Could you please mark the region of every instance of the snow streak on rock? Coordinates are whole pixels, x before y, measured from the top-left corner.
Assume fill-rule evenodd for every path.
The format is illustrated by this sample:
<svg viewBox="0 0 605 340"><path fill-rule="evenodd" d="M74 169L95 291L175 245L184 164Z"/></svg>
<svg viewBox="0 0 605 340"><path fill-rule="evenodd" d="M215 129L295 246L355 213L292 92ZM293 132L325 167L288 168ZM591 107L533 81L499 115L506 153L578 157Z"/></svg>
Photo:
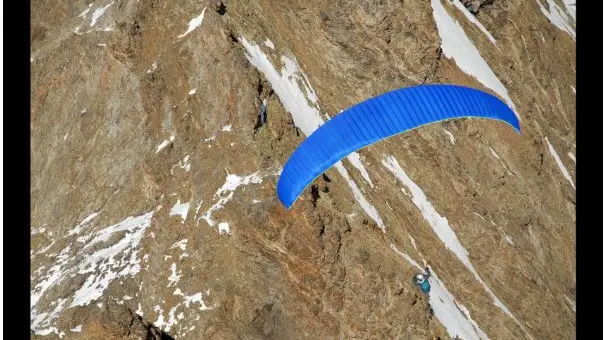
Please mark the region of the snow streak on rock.
<svg viewBox="0 0 605 340"><path fill-rule="evenodd" d="M456 144L455 143L455 139L452 133L445 129L444 130L444 131L448 136L452 145Z"/></svg>
<svg viewBox="0 0 605 340"><path fill-rule="evenodd" d="M170 277L168 279L169 283L168 283L167 287L175 286L179 281L182 276L182 272L180 269L177 274L176 265L176 263L172 263L170 267L171 273Z"/></svg>
<svg viewBox="0 0 605 340"><path fill-rule="evenodd" d="M321 116L316 94L312 88L307 77L299 68L298 62L285 56L281 57L282 69L278 72L269 59L261 50L259 46L248 42L243 36L238 39L246 50L246 56L249 62L265 75L286 110L291 114L295 124L308 138L324 121ZM375 207L368 202L357 185L350 177L344 165L340 161L334 165L347 181L352 190L354 195L364 210L377 224L384 231L384 224ZM368 173L362 166L360 170L363 175ZM352 155L353 159L360 157Z"/></svg>
<svg viewBox="0 0 605 340"><path fill-rule="evenodd" d="M495 151L490 147L489 148L489 149L491 153L500 163L507 171L510 174L512 174L506 165Z"/></svg>
<svg viewBox="0 0 605 340"><path fill-rule="evenodd" d="M576 302L572 300L566 295L564 293L564 296L569 305L573 312L576 312Z"/></svg>
<svg viewBox="0 0 605 340"><path fill-rule="evenodd" d="M275 47L272 41L267 38L264 42L264 45L272 49L275 49Z"/></svg>
<svg viewBox="0 0 605 340"><path fill-rule="evenodd" d="M479 275L471 263L467 251L458 239L455 233L451 228L446 218L439 214L428 200L421 188L416 185L407 175L393 156L388 156L383 159L383 165L393 173L395 177L405 185L409 191L409 193L402 188L402 192L411 197L412 201L420 211L433 230L448 249L454 253L458 258L469 270L492 298L495 305L503 311L516 322L523 329L523 327L508 309L491 290Z"/></svg>
<svg viewBox="0 0 605 340"><path fill-rule="evenodd" d="M514 245L514 242L513 242L511 237L505 234L505 238L508 243L512 245Z"/></svg>
<svg viewBox="0 0 605 340"><path fill-rule="evenodd" d="M86 305L102 296L103 293L116 278L131 277L137 274L141 270L138 247L146 229L150 226L154 211L145 214L135 217L130 217L119 223L88 235L82 239L85 244L76 251L72 251L73 244L65 248L56 256L53 265L37 277L33 274L31 279L33 287L30 296L30 313L32 330L44 332L54 328L53 321L67 308ZM53 310L40 311L38 303L48 290L67 280L84 274L86 278L73 293L57 301Z"/></svg>
<svg viewBox="0 0 605 340"><path fill-rule="evenodd" d="M299 71L298 62L285 56L280 57L282 66L281 71L276 70L276 69L268 58L257 45L249 43L244 37L238 38L246 50L246 56L249 62L264 74L287 111L291 113L295 124L307 137L320 126L324 123L319 113L319 109L315 92L311 87L306 76Z"/></svg>
<svg viewBox="0 0 605 340"><path fill-rule="evenodd" d="M347 158L352 165L359 170L362 176L367 183L369 183L371 187L375 187L374 186L371 180L367 171L361 161L360 157L358 153L354 152L347 156Z"/></svg>
<svg viewBox="0 0 605 340"><path fill-rule="evenodd" d="M460 0L454 0L453 2L449 2L449 3L453 3L455 7L461 11L467 19L482 31L493 44L497 44L495 39L491 34L478 20L461 2Z"/></svg>
<svg viewBox="0 0 605 340"><path fill-rule="evenodd" d="M441 47L444 55L448 58L453 59L458 67L464 72L475 78L485 86L491 89L503 98L515 113L518 118L521 119L515 108L514 104L506 89L480 54L478 50L468 37L458 22L453 19L448 13L442 4L440 0L431 0L433 10L433 14L441 40Z"/></svg>
<svg viewBox="0 0 605 340"><path fill-rule="evenodd" d="M569 14L573 19L575 23L576 20L576 0L563 0L565 6Z"/></svg>
<svg viewBox="0 0 605 340"><path fill-rule="evenodd" d="M428 280L431 285L431 290L429 294L429 304L430 304L435 316L446 329L451 338L459 337L466 340L477 340L490 339L487 335L471 317L469 311L460 303L455 298L445 287L443 283L437 276L434 270ZM422 272L424 269L407 254L398 250L392 243L391 249Z"/></svg>
<svg viewBox="0 0 605 340"><path fill-rule="evenodd" d="M156 153L160 152L163 149L167 146L172 142L174 141L175 137L173 134L168 140L165 140L157 146Z"/></svg>
<svg viewBox="0 0 605 340"><path fill-rule="evenodd" d="M201 292L191 295L187 295L182 292L180 288L176 288L172 295L182 296L182 301L171 307L167 316L169 320L165 320L164 311L159 305L154 306L153 310L157 315L157 319L154 323L155 326L166 332L170 332L181 320L186 319L185 312L189 313L192 311L185 310L183 307L190 309L194 308L199 311L213 310L217 305L207 306L205 303ZM173 332L179 337L185 335L181 331L183 327L179 327L179 329ZM192 303L197 303L201 307L195 308ZM206 293L207 296L209 294L209 290Z"/></svg>
<svg viewBox="0 0 605 340"><path fill-rule="evenodd" d="M74 235L75 234L79 234L84 228L88 226L91 221L98 215L98 212L94 212L88 216L78 224L78 225L68 232L68 236Z"/></svg>
<svg viewBox="0 0 605 340"><path fill-rule="evenodd" d="M545 140L547 144L550 153L554 159L560 171L563 175L565 179L569 182L574 189L575 189L575 185L570 175L553 146L550 143L547 137L545 137Z"/></svg>
<svg viewBox="0 0 605 340"><path fill-rule="evenodd" d="M219 232L221 234L230 234L230 231L229 224L225 222L220 222L218 226Z"/></svg>
<svg viewBox="0 0 605 340"><path fill-rule="evenodd" d="M575 42L576 37L576 33L570 22L569 18L566 13L562 8L558 6L554 0L546 0L548 6L548 10L543 6L540 0L536 0L542 12L549 20L553 25L569 34ZM575 23L575 9L574 12L573 19Z"/></svg>
<svg viewBox="0 0 605 340"><path fill-rule="evenodd" d="M42 226L36 229L32 228L30 232L30 235L33 236L39 234L45 233L46 231L46 224L43 224Z"/></svg>
<svg viewBox="0 0 605 340"><path fill-rule="evenodd" d="M110 6L114 4L113 0L112 2L103 7L96 8L94 12L93 12L91 21L90 26L91 27L95 26L95 25L98 20L105 12ZM87 14L83 12L81 15L84 16Z"/></svg>
<svg viewBox="0 0 605 340"><path fill-rule="evenodd" d="M199 219L204 219L213 228L217 222L212 219L212 214L216 211L224 207L226 203L232 199L235 191L239 186L253 184L261 183L266 176L277 175L281 173L281 168L277 169L271 169L258 171L250 175L244 176L243 177L233 174L227 175L225 182L217 191L214 196L219 199L195 222L199 222ZM218 233L222 233L220 229Z"/></svg>
<svg viewBox="0 0 605 340"><path fill-rule="evenodd" d="M203 21L205 12L206 11L206 7L204 7L201 14L193 19L189 22L187 31L177 37L179 39L185 36L201 25Z"/></svg>
<svg viewBox="0 0 605 340"><path fill-rule="evenodd" d="M384 223L377 210L371 203L369 203L357 185L355 181L351 179L348 172L340 160L335 166L338 171L345 179L348 183L351 188L356 199L368 216L374 220L379 228L384 232L386 228Z"/></svg>
<svg viewBox="0 0 605 340"><path fill-rule="evenodd" d="M187 239L183 239L173 244L169 249L172 249L177 247L181 249L182 251L186 250L187 243L188 241Z"/></svg>

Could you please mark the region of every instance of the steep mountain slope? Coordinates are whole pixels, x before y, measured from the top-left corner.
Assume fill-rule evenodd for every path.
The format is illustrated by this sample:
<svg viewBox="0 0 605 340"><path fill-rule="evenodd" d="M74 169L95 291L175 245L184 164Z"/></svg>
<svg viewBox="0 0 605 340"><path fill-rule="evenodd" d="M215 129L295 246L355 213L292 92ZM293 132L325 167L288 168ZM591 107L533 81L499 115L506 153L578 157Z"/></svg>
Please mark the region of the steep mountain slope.
<svg viewBox="0 0 605 340"><path fill-rule="evenodd" d="M314 0L164 2L148 0L78 2L32 0L31 63L31 220L31 338L94 339L98 338L273 339L324 338L481 339L575 339L575 5L556 1L336 1L330 4ZM459 120L426 126L360 150L316 180L289 212L280 205L274 191L282 167L290 154L317 126L347 107L388 90L426 83L453 83L475 87L496 94L513 106L521 121L521 136L496 121ZM434 271L432 295L425 297L410 282L426 260Z"/></svg>

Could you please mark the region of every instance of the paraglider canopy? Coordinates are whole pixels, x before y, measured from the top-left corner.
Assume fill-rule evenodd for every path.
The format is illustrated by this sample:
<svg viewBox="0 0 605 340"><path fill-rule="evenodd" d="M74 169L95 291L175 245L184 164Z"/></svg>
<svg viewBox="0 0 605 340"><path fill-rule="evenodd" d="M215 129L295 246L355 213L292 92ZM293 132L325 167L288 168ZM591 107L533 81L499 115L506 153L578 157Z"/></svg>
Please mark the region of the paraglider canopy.
<svg viewBox="0 0 605 340"><path fill-rule="evenodd" d="M287 161L280 176L277 187L278 198L286 208L290 209L298 197L311 182L333 165L354 151L395 135L429 124L450 119L472 117L499 120L509 125L520 134L519 122L514 112L502 101L493 95L476 89L454 85L433 84L404 88L385 93L357 104L345 110L315 130L294 152Z"/></svg>

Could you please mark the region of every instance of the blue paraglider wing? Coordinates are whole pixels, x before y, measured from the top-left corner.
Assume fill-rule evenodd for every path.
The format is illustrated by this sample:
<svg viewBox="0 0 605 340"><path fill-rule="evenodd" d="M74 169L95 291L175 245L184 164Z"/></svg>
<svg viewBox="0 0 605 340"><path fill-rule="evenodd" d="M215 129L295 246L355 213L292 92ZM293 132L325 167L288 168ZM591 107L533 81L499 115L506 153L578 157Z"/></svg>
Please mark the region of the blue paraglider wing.
<svg viewBox="0 0 605 340"><path fill-rule="evenodd" d="M507 123L520 133L519 121L512 110L498 98L485 92L462 86L433 84L400 89L389 92L367 100L349 108L328 121L316 130L295 150L286 163L280 176L277 187L277 195L284 206L290 209L298 197L311 182L333 165L354 151L381 140L427 124L455 118L473 117L499 120Z"/></svg>

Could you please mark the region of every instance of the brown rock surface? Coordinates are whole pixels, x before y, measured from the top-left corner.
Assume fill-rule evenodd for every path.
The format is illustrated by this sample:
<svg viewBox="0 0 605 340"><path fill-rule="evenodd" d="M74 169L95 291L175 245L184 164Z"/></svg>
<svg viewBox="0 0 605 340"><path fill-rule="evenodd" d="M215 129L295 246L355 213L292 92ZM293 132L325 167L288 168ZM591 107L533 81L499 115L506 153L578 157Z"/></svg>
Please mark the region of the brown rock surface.
<svg viewBox="0 0 605 340"><path fill-rule="evenodd" d="M496 39L496 46L456 8L442 1L449 15L457 20L509 93L521 117L521 136L493 121L459 120L430 125L389 139L358 152L374 186L348 160L343 162L351 177L383 219L385 232L365 213L344 177L333 167L311 185L288 212L274 194L280 168L304 137L268 78L248 61L242 39L259 46L279 72L283 56L295 61L315 92L322 115L331 116L362 100L396 88L427 83L455 83L490 90L443 55L430 1L324 1L310 0L190 1L124 0L84 2L32 1L31 61L31 98L32 338L95 339L99 338L158 339L164 335L180 339L352 339L452 339L442 320L428 311L426 298L409 281L417 269L397 253L392 246L421 264L424 258L447 289L491 339L564 339L575 339L575 189L563 175L549 147L554 148L575 186L575 137L575 40L548 21L535 1L494 2L482 7L477 18ZM383 165L384 155L392 155L458 237L479 276L519 322L502 311L474 275L438 237L410 196L410 190ZM266 99L266 124L258 124L258 115Z"/></svg>

